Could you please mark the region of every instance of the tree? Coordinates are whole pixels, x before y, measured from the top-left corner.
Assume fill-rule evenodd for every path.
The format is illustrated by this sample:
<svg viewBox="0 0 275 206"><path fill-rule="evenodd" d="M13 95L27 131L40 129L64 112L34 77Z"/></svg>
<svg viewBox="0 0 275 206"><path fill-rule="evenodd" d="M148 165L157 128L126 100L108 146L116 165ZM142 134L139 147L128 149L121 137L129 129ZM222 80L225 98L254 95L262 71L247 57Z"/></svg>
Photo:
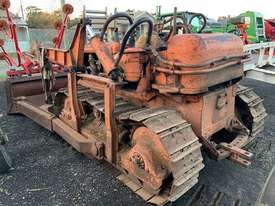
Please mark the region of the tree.
<svg viewBox="0 0 275 206"><path fill-rule="evenodd" d="M53 28L55 23L58 21L60 21L62 19L60 10L57 10L51 13L42 11L41 9L35 6L30 6L26 8L27 14L27 22L30 28Z"/></svg>

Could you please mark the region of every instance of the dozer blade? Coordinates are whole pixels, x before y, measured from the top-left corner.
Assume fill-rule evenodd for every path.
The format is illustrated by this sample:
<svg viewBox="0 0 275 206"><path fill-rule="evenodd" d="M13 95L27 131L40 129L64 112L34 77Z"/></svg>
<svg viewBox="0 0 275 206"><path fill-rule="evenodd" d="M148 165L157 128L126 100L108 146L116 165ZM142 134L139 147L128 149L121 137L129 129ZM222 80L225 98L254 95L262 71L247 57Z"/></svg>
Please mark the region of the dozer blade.
<svg viewBox="0 0 275 206"><path fill-rule="evenodd" d="M32 97L40 95L43 95L43 86L41 78L41 76L31 76L31 77L9 78L6 81L6 85L7 107L7 113L10 114L15 114L20 112L17 110L16 101L16 100L24 98ZM55 85L54 86L53 91L57 91L58 89L63 88L66 86L67 82L67 78L66 74L57 74L56 77Z"/></svg>

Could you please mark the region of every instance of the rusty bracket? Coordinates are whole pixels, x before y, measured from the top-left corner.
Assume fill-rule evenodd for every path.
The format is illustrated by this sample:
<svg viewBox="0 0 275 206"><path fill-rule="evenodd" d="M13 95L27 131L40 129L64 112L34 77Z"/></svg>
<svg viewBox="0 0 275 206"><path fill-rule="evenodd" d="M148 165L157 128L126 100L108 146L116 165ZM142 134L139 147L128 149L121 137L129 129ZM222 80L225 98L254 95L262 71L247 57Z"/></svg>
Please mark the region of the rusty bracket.
<svg viewBox="0 0 275 206"><path fill-rule="evenodd" d="M231 144L226 143L222 143L218 145L226 151L230 152L230 154L229 159L235 162L244 166L249 166L251 165L251 161L253 154L236 146L231 145Z"/></svg>
<svg viewBox="0 0 275 206"><path fill-rule="evenodd" d="M106 78L92 75L82 74L77 74L78 79L78 84L91 89L92 90L103 93L104 95L104 106L105 122L107 138L106 145L106 156L108 161L115 164L117 162L118 140L118 135L116 122L114 118L115 104L116 90L116 86L120 86L124 84L124 83L113 82L111 79Z"/></svg>

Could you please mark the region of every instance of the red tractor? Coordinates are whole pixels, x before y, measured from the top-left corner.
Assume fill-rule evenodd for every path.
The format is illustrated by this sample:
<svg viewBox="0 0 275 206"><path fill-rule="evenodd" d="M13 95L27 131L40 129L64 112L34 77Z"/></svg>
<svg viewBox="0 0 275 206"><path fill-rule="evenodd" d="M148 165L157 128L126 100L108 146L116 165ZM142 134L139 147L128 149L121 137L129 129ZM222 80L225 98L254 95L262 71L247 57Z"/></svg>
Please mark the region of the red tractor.
<svg viewBox="0 0 275 206"><path fill-rule="evenodd" d="M271 41L275 41L275 19L269 19L267 20L266 18L265 23L265 28L266 34L266 38Z"/></svg>

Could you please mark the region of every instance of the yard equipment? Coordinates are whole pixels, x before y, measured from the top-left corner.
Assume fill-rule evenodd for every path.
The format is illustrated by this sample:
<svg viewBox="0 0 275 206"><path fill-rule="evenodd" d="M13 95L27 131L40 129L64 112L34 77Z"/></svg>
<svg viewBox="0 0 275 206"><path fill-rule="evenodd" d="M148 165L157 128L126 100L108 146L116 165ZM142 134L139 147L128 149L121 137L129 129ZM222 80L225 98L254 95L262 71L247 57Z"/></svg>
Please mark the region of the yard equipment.
<svg viewBox="0 0 275 206"><path fill-rule="evenodd" d="M58 31L57 35L56 36L53 40L54 46L54 48L60 48L61 46L65 31L66 28L68 23L69 15L73 13L73 6L69 4L65 4L63 7L63 13L65 14L64 18L62 22L59 21L55 23L55 27Z"/></svg>
<svg viewBox="0 0 275 206"><path fill-rule="evenodd" d="M265 31L265 27L264 18L262 14L258 12L248 11L232 18L227 18L220 22L216 22L220 24L214 24L214 26L208 25L204 31L204 32L209 33L215 33L219 32L224 33L234 33L239 36L245 34L242 32L245 32L249 43L258 43L267 41Z"/></svg>
<svg viewBox="0 0 275 206"><path fill-rule="evenodd" d="M134 22L127 16L131 25L125 35L120 45L111 42L105 43L102 38L95 33L90 23L84 20L78 25L71 47L67 50L46 48L42 49L43 64L48 63L61 65L68 70L67 76L57 79L51 90L54 100L53 104L45 104L42 87L38 79L35 87L31 84L25 84L23 88L7 81L7 88L9 108L9 113L22 113L47 129L58 134L77 150L85 155L108 161L128 177L128 181L123 180L132 190L149 202L156 204L163 204L169 201L175 201L197 183L200 171L204 168L201 146L203 145L210 155L217 160L228 159L246 166L250 165L252 154L242 148L254 139L258 133L263 130L266 113L261 98L250 89L237 84L243 78L243 63L250 60L243 52L243 44L240 38L231 34L173 34L167 42L153 36L153 23L149 18L143 17ZM142 24L148 24L147 39L143 47L129 47L127 43L132 33ZM89 42L85 48L85 41Z"/></svg>
<svg viewBox="0 0 275 206"><path fill-rule="evenodd" d="M0 55L0 60L5 60L9 66L13 66L19 69L11 69L7 71L7 76L12 77L21 77L26 75L31 76L34 74L40 74L41 70L41 67L38 61L34 56L28 55L22 52L19 45L15 23L13 21L9 11L10 4L10 0L0 0L0 9L4 10L6 14L8 21L7 23L5 20L0 20L0 31L4 33L14 43L17 57L16 61L10 54L8 54L4 48L4 40L0 39L0 45L2 52ZM56 28L59 30L56 37L53 40L55 48L60 48L63 38L65 29L68 22L68 15L73 12L73 7L68 4L64 4L63 11L65 15L63 22L58 22ZM57 64L53 67L55 72L64 72Z"/></svg>
<svg viewBox="0 0 275 206"><path fill-rule="evenodd" d="M236 17L229 19L230 24L231 24L235 25L235 29L230 32L233 32L237 35L242 39L244 44L248 44L250 43L248 37L247 31L250 25L250 18L243 16L239 16L237 17Z"/></svg>
<svg viewBox="0 0 275 206"><path fill-rule="evenodd" d="M266 19L265 22L265 28L266 38L270 41L275 41L275 19Z"/></svg>
<svg viewBox="0 0 275 206"><path fill-rule="evenodd" d="M14 43L16 51L17 58L17 62L5 51L4 46L4 40L1 39L1 44L0 44L2 52L1 55L1 60L5 60L8 64L10 66L22 67L23 71L17 71L11 70L7 72L8 77L9 76L13 76L18 74L16 73L19 73L19 75L24 74L30 75L32 69L35 73L39 73L39 67L37 63L32 61L31 60L28 56L23 53L20 48L17 35L16 26L13 21L9 12L10 3L9 0L1 0L0 3L0 8L5 11L7 16L8 22L4 20L0 20L0 31L5 33Z"/></svg>
<svg viewBox="0 0 275 206"><path fill-rule="evenodd" d="M173 13L166 13L162 14L161 11L161 7L159 6L157 7L156 16L156 21L158 25L160 28L161 32L167 30L171 33L176 31L172 31L173 29L178 30L178 29L182 30L182 33L201 33L205 29L207 22L207 18L203 15L204 14L185 11L177 11L177 10L176 6ZM172 25L176 23L178 27L175 27L175 25Z"/></svg>
<svg viewBox="0 0 275 206"><path fill-rule="evenodd" d="M248 11L239 15L240 16L245 17L250 19L250 23L248 28L247 29L248 38L250 42L255 43L259 43L265 41L266 41L265 28L264 18L262 14L258 12Z"/></svg>

